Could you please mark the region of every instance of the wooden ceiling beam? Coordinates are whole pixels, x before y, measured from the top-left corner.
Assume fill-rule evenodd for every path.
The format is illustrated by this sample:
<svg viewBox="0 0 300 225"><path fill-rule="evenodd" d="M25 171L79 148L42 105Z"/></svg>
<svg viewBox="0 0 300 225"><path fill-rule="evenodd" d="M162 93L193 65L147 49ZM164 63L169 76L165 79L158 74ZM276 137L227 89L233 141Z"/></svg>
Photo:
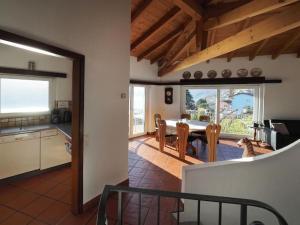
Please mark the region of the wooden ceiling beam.
<svg viewBox="0 0 300 225"><path fill-rule="evenodd" d="M136 20L145 10L153 1L154 0L142 0L137 6L135 10L131 13L131 24L133 24Z"/></svg>
<svg viewBox="0 0 300 225"><path fill-rule="evenodd" d="M235 52L231 52L227 54L227 62L231 62L231 61L235 54Z"/></svg>
<svg viewBox="0 0 300 225"><path fill-rule="evenodd" d="M215 40L216 30L210 30L212 31L208 31L208 42L207 47L208 47L212 46L215 42Z"/></svg>
<svg viewBox="0 0 300 225"><path fill-rule="evenodd" d="M297 2L299 2L299 0L283 0L285 1L279 0L254 0L241 6L228 12L221 15L213 20L208 20L206 24L205 25L205 29L208 30L220 28L231 24L239 22L248 18L254 17L261 14L266 13L290 4Z"/></svg>
<svg viewBox="0 0 300 225"><path fill-rule="evenodd" d="M219 16L228 12L245 4L253 0L239 0L241 1L231 2L222 2L224 3L218 2L220 3L205 6L204 16L206 20L212 18L219 17Z"/></svg>
<svg viewBox="0 0 300 225"><path fill-rule="evenodd" d="M254 60L257 55L259 55L259 54L264 47L269 41L271 39L267 39L263 40L253 52L254 53L250 54L249 59L250 61Z"/></svg>
<svg viewBox="0 0 300 225"><path fill-rule="evenodd" d="M287 49L296 41L300 38L300 32L298 32L292 36L290 40L289 38L288 42L287 40L284 45L275 52L272 54L272 58L273 60L279 58L277 57L281 54Z"/></svg>
<svg viewBox="0 0 300 225"><path fill-rule="evenodd" d="M206 31L202 31L201 47L200 51L201 50L203 50L207 48L208 46L208 32Z"/></svg>
<svg viewBox="0 0 300 225"><path fill-rule="evenodd" d="M238 31L239 32L240 32L248 27L250 23L251 19L252 18L247 18L241 25L241 26ZM229 53L228 52L227 58L227 62L231 62L232 58L234 57L236 52L234 51Z"/></svg>
<svg viewBox="0 0 300 225"><path fill-rule="evenodd" d="M296 28L300 26L300 4L296 4L286 8L285 10L266 19L258 23L253 25L246 29L204 50L194 54L186 59L182 62L177 65L174 71L182 70L194 65L205 61L228 53L233 51L250 45L285 32Z"/></svg>
<svg viewBox="0 0 300 225"><path fill-rule="evenodd" d="M161 61L165 61L165 51L162 52L158 55L155 57L150 59L150 63L153 64L161 60ZM170 42L168 47L167 47L168 49L172 48L172 47L176 41L179 37L176 37L175 39Z"/></svg>
<svg viewBox="0 0 300 225"><path fill-rule="evenodd" d="M151 59L150 58L150 63L153 64L155 63L162 58L163 58L164 54L163 52L162 54L160 54L155 57Z"/></svg>
<svg viewBox="0 0 300 225"><path fill-rule="evenodd" d="M201 19L201 21L197 20L196 23L196 40L195 38L196 42L196 50L201 50L203 35L203 23Z"/></svg>
<svg viewBox="0 0 300 225"><path fill-rule="evenodd" d="M161 69L159 70L158 75L159 76L163 75L165 70L171 66L172 67L173 65L171 64L175 63L179 56L180 56L188 49L190 45L196 37L196 30L193 30L187 38L183 44L175 53L165 66Z"/></svg>
<svg viewBox="0 0 300 225"><path fill-rule="evenodd" d="M184 26L182 25L170 33L162 39L153 45L145 51L142 53L137 57L138 61L139 61L159 48L164 45L168 43L172 40L179 36L183 31L184 30Z"/></svg>
<svg viewBox="0 0 300 225"><path fill-rule="evenodd" d="M187 38L182 47L175 53L170 61L170 63L174 62L181 55L186 51L187 51L187 50L192 42L196 36L196 31L194 30Z"/></svg>
<svg viewBox="0 0 300 225"><path fill-rule="evenodd" d="M165 25L177 16L178 16L181 11L177 6L175 6L170 10L160 19L153 25L147 30L136 40L131 44L131 50L135 49L136 48L142 44L143 42L147 40L159 31L164 28Z"/></svg>
<svg viewBox="0 0 300 225"><path fill-rule="evenodd" d="M173 0L174 4L178 6L184 12L188 15L197 20L201 20L203 15L203 9L200 3L196 0Z"/></svg>
<svg viewBox="0 0 300 225"><path fill-rule="evenodd" d="M177 46L180 41L187 35L187 31L190 29L193 24L193 20L191 18L186 21L185 20L184 26L184 30L176 39L170 47L165 53L165 57L164 57L166 61L170 61L168 60L171 56L171 54L174 47Z"/></svg>

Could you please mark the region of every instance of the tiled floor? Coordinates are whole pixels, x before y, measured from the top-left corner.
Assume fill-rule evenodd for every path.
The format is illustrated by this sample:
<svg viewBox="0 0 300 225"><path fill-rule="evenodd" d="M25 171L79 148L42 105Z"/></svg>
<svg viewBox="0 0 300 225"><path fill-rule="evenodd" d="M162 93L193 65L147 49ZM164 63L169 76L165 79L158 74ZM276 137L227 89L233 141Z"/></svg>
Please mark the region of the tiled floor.
<svg viewBox="0 0 300 225"><path fill-rule="evenodd" d="M79 216L74 216L70 213L71 179L71 172L70 168L65 168L59 170L20 181L2 185L0 185L0 225L96 225L96 209L91 209L90 211ZM181 168L185 165L197 163L203 163L204 159L202 159L205 153L199 154L200 160L187 155L185 162L178 160L178 156L177 152L170 148L166 147L163 153L158 150L158 143L151 137L147 136L131 140L129 144L129 183L131 187L135 187L156 189L174 191L180 191L181 183ZM157 202L156 198L148 196L143 196L142 201L142 222L147 225L156 224L157 218ZM137 224L138 199L136 195L127 195L124 199L124 220L125 224L132 225ZM177 209L177 204L175 199L163 199L161 201L161 209L160 224L166 225L176 223L170 213ZM117 199L112 197L108 205L108 212L109 224L115 224L116 215ZM222 160L229 156L224 156L224 151L237 151L241 156L241 149L230 148L235 145L235 141L226 141L221 141L220 145L223 152ZM264 148L257 151L267 152ZM236 154L235 157L241 157Z"/></svg>

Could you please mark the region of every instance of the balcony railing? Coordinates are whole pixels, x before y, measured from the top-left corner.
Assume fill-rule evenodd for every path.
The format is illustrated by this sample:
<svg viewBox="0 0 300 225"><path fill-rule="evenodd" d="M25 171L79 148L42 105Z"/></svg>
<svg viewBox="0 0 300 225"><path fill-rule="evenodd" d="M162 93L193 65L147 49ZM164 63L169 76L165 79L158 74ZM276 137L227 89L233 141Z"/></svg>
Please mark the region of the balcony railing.
<svg viewBox="0 0 300 225"><path fill-rule="evenodd" d="M176 214L177 224L180 224L180 202L182 199L191 200L197 201L197 221L195 224L201 225L201 214L200 212L201 202L213 202L218 204L218 225L222 225L222 210L224 204L239 205L240 207L240 225L248 225L248 219L247 212L248 206L259 208L263 209L272 213L277 219L279 225L288 225L287 221L283 217L279 212L272 207L262 202L254 200L235 198L214 196L175 192L147 189L134 188L106 185L102 194L98 211L97 225L106 225L106 207L109 197L113 193L118 193L118 212L117 216L118 224L123 224L123 203L122 199L123 193L134 193L138 194L138 202L139 206L138 211L138 224L141 225L141 212L142 202L141 204L142 195L148 195L157 197L157 225L161 224L160 223L160 201L162 197L171 198L177 199L177 209ZM258 222L253 224L259 224Z"/></svg>

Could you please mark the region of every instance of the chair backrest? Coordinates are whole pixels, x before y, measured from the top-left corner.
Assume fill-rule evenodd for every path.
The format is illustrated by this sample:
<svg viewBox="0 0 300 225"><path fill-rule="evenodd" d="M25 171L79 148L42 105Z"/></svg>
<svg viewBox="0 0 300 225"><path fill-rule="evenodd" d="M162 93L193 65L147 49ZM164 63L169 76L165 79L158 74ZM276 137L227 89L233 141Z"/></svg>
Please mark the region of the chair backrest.
<svg viewBox="0 0 300 225"><path fill-rule="evenodd" d="M158 113L154 114L154 116L155 128L158 128L159 121L161 120L161 115Z"/></svg>
<svg viewBox="0 0 300 225"><path fill-rule="evenodd" d="M189 131L189 126L187 124L183 123L177 123L176 125L177 137L178 137L177 141L177 145L179 153L179 158L181 159L185 159L185 154L187 147Z"/></svg>
<svg viewBox="0 0 300 225"><path fill-rule="evenodd" d="M181 115L181 119L184 119L191 120L191 115L186 113L182 114Z"/></svg>
<svg viewBox="0 0 300 225"><path fill-rule="evenodd" d="M208 152L208 161L211 162L215 162L217 159L217 141L218 141L221 129L221 126L217 124L209 124L206 129L206 133L208 145L209 154Z"/></svg>
<svg viewBox="0 0 300 225"><path fill-rule="evenodd" d="M158 122L158 126L159 142L159 147L160 151L164 151L164 147L166 142L165 135L166 137L166 121L164 120L159 120Z"/></svg>
<svg viewBox="0 0 300 225"><path fill-rule="evenodd" d="M199 117L199 121L208 122L210 122L210 116L206 115L200 115Z"/></svg>

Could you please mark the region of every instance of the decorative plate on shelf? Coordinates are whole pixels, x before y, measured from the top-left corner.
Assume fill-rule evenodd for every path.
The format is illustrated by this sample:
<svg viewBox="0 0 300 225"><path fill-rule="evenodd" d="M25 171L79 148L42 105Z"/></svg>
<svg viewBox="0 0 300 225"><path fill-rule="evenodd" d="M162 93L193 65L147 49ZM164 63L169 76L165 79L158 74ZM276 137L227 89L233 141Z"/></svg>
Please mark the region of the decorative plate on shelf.
<svg viewBox="0 0 300 225"><path fill-rule="evenodd" d="M201 71L196 71L194 74L194 78L197 79L201 79L203 76L203 72Z"/></svg>
<svg viewBox="0 0 300 225"><path fill-rule="evenodd" d="M240 77L247 77L248 75L248 70L243 68L244 69L239 69L237 72L237 76Z"/></svg>
<svg viewBox="0 0 300 225"><path fill-rule="evenodd" d="M224 69L222 72L222 77L225 78L230 78L232 74L232 71L228 69Z"/></svg>
<svg viewBox="0 0 300 225"><path fill-rule="evenodd" d="M262 70L261 68L254 68L252 69L251 69L250 73L252 77L260 77L261 76L263 71Z"/></svg>
<svg viewBox="0 0 300 225"><path fill-rule="evenodd" d="M191 73L189 71L185 71L183 74L183 78L186 79L190 79L191 77Z"/></svg>
<svg viewBox="0 0 300 225"><path fill-rule="evenodd" d="M208 78L213 79L217 77L217 72L214 70L210 70L209 72L208 70L207 76Z"/></svg>

